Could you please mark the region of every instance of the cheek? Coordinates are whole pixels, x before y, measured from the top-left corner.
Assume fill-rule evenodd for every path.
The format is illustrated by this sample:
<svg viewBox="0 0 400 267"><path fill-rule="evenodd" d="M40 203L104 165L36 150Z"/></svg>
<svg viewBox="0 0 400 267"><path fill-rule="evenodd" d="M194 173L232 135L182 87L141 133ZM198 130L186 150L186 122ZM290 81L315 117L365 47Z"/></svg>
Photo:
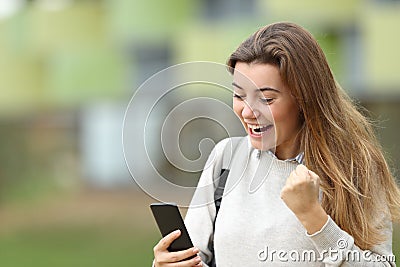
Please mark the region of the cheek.
<svg viewBox="0 0 400 267"><path fill-rule="evenodd" d="M272 107L270 110L271 113L274 121L274 123L279 125L281 121L285 120L285 117L282 111L278 108L276 108Z"/></svg>
<svg viewBox="0 0 400 267"><path fill-rule="evenodd" d="M241 115L243 108L243 104L240 102L236 100L234 100L233 103L233 109L236 115L241 118L242 117Z"/></svg>
<svg viewBox="0 0 400 267"><path fill-rule="evenodd" d="M272 107L271 106L271 110L272 114L275 124L278 128L291 128L297 126L299 122L298 119L299 115L297 106L295 105L286 105L288 106Z"/></svg>

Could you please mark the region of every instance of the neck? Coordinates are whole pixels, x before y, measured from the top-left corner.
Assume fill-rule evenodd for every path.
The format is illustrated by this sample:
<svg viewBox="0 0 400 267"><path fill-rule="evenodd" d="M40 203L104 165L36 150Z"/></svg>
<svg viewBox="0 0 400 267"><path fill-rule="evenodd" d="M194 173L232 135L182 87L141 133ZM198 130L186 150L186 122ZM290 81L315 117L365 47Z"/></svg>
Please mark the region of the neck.
<svg viewBox="0 0 400 267"><path fill-rule="evenodd" d="M296 144L289 147L282 147L282 145L277 147L276 146L275 154L278 159L283 160L290 159L295 157L301 152L299 143Z"/></svg>

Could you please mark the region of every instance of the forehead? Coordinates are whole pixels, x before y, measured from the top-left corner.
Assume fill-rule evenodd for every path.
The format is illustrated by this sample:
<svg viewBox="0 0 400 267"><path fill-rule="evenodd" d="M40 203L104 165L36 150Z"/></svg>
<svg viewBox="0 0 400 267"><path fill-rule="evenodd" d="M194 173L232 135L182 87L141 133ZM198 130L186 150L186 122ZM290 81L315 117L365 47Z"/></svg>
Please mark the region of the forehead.
<svg viewBox="0 0 400 267"><path fill-rule="evenodd" d="M281 91L286 90L277 66L271 64L259 63L251 63L237 62L235 66L233 77L235 83L238 84L245 89L268 87L279 89Z"/></svg>

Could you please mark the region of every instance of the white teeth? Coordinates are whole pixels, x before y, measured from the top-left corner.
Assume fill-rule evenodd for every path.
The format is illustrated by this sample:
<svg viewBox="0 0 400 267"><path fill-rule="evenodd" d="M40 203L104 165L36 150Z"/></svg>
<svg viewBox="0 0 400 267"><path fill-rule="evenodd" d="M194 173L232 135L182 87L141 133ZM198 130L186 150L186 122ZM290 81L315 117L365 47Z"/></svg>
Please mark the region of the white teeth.
<svg viewBox="0 0 400 267"><path fill-rule="evenodd" d="M259 129L265 127L265 126L256 125L252 125L248 124L248 127L254 130L255 129Z"/></svg>
<svg viewBox="0 0 400 267"><path fill-rule="evenodd" d="M253 134L257 135L261 135L264 131L265 132L273 126L271 125L252 125L248 124L248 128L250 128Z"/></svg>

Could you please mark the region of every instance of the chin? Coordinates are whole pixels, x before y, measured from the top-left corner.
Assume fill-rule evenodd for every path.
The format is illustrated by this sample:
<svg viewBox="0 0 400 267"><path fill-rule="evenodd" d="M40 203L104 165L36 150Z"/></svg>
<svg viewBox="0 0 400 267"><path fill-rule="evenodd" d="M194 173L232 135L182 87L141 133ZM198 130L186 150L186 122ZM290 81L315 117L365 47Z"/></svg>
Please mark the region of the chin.
<svg viewBox="0 0 400 267"><path fill-rule="evenodd" d="M270 150L274 150L275 148L275 143L267 140L255 140L252 138L250 138L251 143L252 147L258 150L265 151Z"/></svg>

